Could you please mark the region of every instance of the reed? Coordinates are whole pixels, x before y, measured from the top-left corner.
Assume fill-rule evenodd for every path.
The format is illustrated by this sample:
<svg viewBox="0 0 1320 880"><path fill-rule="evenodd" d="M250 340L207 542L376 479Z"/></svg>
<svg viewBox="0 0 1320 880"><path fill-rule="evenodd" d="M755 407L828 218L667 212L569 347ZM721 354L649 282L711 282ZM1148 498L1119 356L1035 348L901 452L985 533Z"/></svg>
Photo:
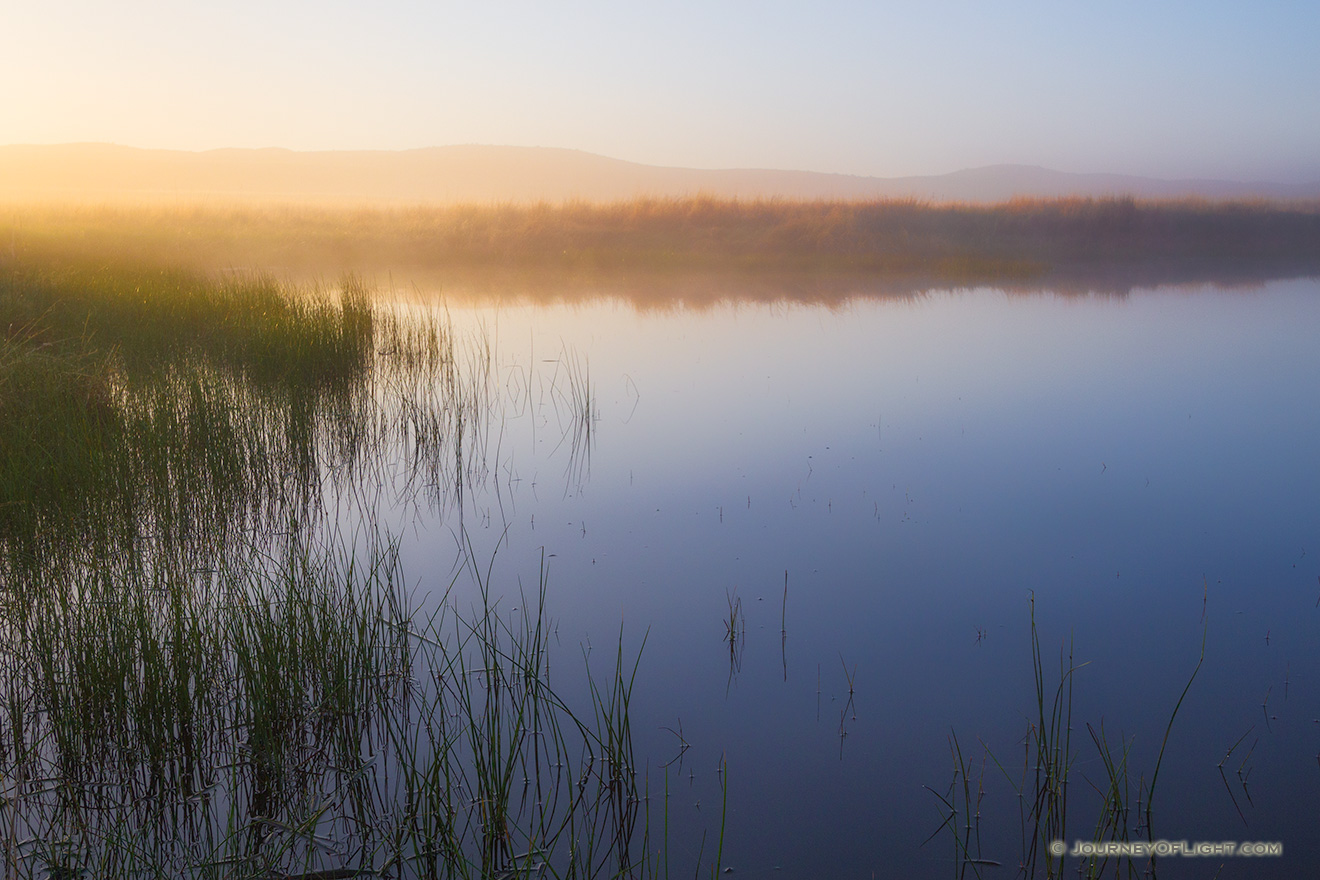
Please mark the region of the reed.
<svg viewBox="0 0 1320 880"><path fill-rule="evenodd" d="M620 642L614 667L571 706L551 684L546 572L518 615L500 605L491 563L481 567L468 543L460 572L475 587L476 607L464 608L448 591L423 614L406 586L395 541L376 527L379 492L429 493L438 504L484 478L487 429L498 415L489 342L459 340L441 315L412 318L381 309L358 281L347 279L336 292L294 290L262 279L218 282L186 274L0 268L0 307L11 330L0 345L0 846L4 876L263 878L400 874L408 877L623 876L655 870L645 837L637 839L640 797L629 717L637 664ZM584 364L567 399L591 406ZM356 504L348 532L337 504Z"/></svg>
<svg viewBox="0 0 1320 880"><path fill-rule="evenodd" d="M925 203L912 200L854 201L733 200L696 197L553 205L468 205L392 208L238 207L218 205L98 208L47 206L16 208L7 222L16 258L183 265L210 271L235 266L319 275L329 270L432 272L449 279L493 273L535 280L613 278L704 272L738 275L839 276L938 285L1055 283L1125 274L1167 281L1320 272L1320 208L1314 203L1097 198L1020 199L998 204Z"/></svg>
<svg viewBox="0 0 1320 880"><path fill-rule="evenodd" d="M986 793L985 760L989 761L1012 789L1018 801L1020 836L1019 876L1057 878L1073 873L1089 878L1155 875L1155 860L1130 857L1085 857L1075 866L1067 864L1066 850L1071 849L1070 810L1078 752L1073 743L1073 688L1076 672L1087 664L1075 663L1071 641L1060 648L1058 678L1046 675L1032 595L1030 599L1031 648L1035 691L1035 712L1023 740L1023 762L1015 774L983 743L983 763L974 778L971 762L965 758L955 734L949 742L954 760L953 781L944 794L930 789L940 802L943 821L926 842L946 831L953 837L955 877L983 876L982 868L1000 866L1003 861L985 857L988 847L982 841L982 801ZM1201 655L1171 711L1149 778L1134 771L1131 764L1132 739L1110 740L1103 723L1085 725L1104 775L1099 781L1085 780L1098 797L1098 802L1083 807L1084 814L1095 818L1088 838L1094 842L1153 840L1154 793L1172 727L1204 660L1204 635ZM1050 844L1065 841L1065 853L1056 852Z"/></svg>
<svg viewBox="0 0 1320 880"><path fill-rule="evenodd" d="M391 543L344 554L332 547L296 538L278 554L227 555L223 570L199 579L181 571L162 572L158 589L88 580L73 594L52 590L7 619L6 691L0 713L9 743L2 760L10 788L0 808L3 827L15 829L5 854L7 871L26 876L60 868L116 878L144 868L167 875L262 877L318 870L403 871L406 876L489 877L505 872L551 871L557 876L628 876L649 862L634 840L641 802L628 718L636 661L625 663L622 642L611 678L590 683L587 703L574 712L549 686L544 583L520 625L502 616L486 585L472 615L447 602L424 619L409 609Z"/></svg>
<svg viewBox="0 0 1320 880"><path fill-rule="evenodd" d="M322 502L327 485L342 494L369 484L443 504L466 484L484 479L488 427L498 415L488 341L459 339L441 314L409 316L381 308L361 282L349 276L337 289L301 290L259 279L246 283L174 274L153 288L135 284L141 277L111 269L87 275L29 271L23 276L0 269L0 312L12 332L0 342L0 539L9 543L7 559L58 565L98 548L110 563L121 564L128 548L173 547L179 555L221 551L232 532L295 527Z"/></svg>

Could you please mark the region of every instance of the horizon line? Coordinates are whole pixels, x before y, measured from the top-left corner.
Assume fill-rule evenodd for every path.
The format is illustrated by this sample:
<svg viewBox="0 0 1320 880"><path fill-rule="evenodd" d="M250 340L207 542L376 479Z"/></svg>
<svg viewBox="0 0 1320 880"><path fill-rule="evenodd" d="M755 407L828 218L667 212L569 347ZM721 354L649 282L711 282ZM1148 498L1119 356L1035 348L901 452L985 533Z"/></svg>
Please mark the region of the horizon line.
<svg viewBox="0 0 1320 880"><path fill-rule="evenodd" d="M215 153L283 153L295 155L360 154L397 155L468 148L551 153L571 153L651 169L720 173L747 172L794 174L877 181L900 181L942 178L974 172L1007 169L1030 170L1069 177L1114 178L1180 184L1198 183L1300 187L1320 186L1320 178L1291 181L1271 178L1193 177L1173 177L1105 170L1072 171L1026 162L996 162L959 168L949 171L918 174L883 175L813 170L809 168L781 168L750 166L709 167L653 164L609 155L575 147L465 142L398 148L330 148L306 149L272 145L258 147L228 146L195 149L168 147L149 147L110 141L89 141L59 142L15 142L0 144L0 150L29 148L48 149L79 147L111 148L146 153L171 153L198 156Z"/></svg>

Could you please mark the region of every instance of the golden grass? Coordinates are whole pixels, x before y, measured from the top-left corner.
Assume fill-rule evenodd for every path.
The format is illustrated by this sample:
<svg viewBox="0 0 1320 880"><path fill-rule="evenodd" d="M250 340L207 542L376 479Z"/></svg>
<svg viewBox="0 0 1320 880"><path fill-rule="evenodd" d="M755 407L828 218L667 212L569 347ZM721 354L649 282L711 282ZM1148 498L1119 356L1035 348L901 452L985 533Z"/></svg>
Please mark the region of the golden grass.
<svg viewBox="0 0 1320 880"><path fill-rule="evenodd" d="M913 201L831 202L682 198L599 203L391 208L260 207L222 204L126 207L28 206L0 215L0 257L169 265L203 270L258 269L296 276L333 276L342 272L426 274L448 278L494 273L537 279L632 278L698 273L896 280L933 285L1022 284L1123 271L1193 281L1215 273L1259 278L1320 273L1320 203L1161 201L1108 198L1024 199L998 204L930 204Z"/></svg>

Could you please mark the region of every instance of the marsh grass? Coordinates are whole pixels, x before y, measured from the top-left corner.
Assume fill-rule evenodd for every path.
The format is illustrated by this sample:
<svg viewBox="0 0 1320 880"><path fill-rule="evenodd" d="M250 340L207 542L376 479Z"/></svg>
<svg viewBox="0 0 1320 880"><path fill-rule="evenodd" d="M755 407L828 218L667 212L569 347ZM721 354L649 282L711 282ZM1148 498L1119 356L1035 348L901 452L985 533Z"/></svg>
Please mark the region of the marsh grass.
<svg viewBox="0 0 1320 880"><path fill-rule="evenodd" d="M735 590L731 592L726 591L727 613L723 620L724 630L723 640L728 643L729 657L729 670L726 685L726 695L730 691L735 680L741 672L742 660L746 642L746 617L741 605L741 599Z"/></svg>
<svg viewBox="0 0 1320 880"><path fill-rule="evenodd" d="M49 559L65 555L51 538L64 535L68 546L130 546L142 540L191 549L193 540L251 525L254 518L280 516L279 507L300 507L317 481L325 439L342 433L365 411L359 404L377 333L365 291L349 282L334 300L328 295L302 296L264 280L215 282L178 273L71 272L6 266L0 269L0 324L8 328L0 353L0 534L18 545L27 540L29 552L45 547Z"/></svg>
<svg viewBox="0 0 1320 880"><path fill-rule="evenodd" d="M489 427L499 414L488 339L459 337L441 312L410 316L381 306L362 282L349 276L336 288L298 289L262 278L216 280L177 272L101 271L0 267L0 322L11 331L0 343L0 536L9 543L6 565L17 559L58 561L101 547L109 560L123 560L127 548L153 546L193 557L207 546L219 553L235 532L294 528L322 503L327 486L346 494L385 486L397 495L424 495L437 506L487 477Z"/></svg>
<svg viewBox="0 0 1320 880"><path fill-rule="evenodd" d="M549 682L545 579L526 615L503 615L484 575L467 566L480 587L480 605L467 611L445 601L423 618L408 606L392 544L361 548L351 553L293 538L277 554L227 555L222 569L201 579L186 572L159 573L156 585L89 580L8 609L3 662L4 796L0 804L7 873L33 877L60 868L102 878L148 871L156 876L263 877L345 869L423 877L491 877L508 871L584 877L629 875L649 863L634 839L641 805L628 716L637 660L626 662L621 639L615 669L590 684L588 701L574 711L558 697Z"/></svg>
<svg viewBox="0 0 1320 880"><path fill-rule="evenodd" d="M450 284L460 280L537 289L554 280L581 284L599 280L617 295L658 276L671 299L678 278L716 272L720 289L746 278L775 277L777 295L801 296L813 278L849 278L840 292L856 292L858 281L892 282L904 287L1000 285L1087 286L1125 277L1143 283L1187 283L1222 278L1248 280L1320 273L1320 208L1314 203L1098 198L1020 199L997 204L927 203L910 200L862 201L741 200L696 197L600 203L424 206L402 208L249 207L192 204L175 208L34 206L13 209L7 224L14 255L50 260L182 265L208 271L236 266L309 274L348 270L381 274L393 270Z"/></svg>
<svg viewBox="0 0 1320 880"><path fill-rule="evenodd" d="M566 492L571 488L581 489L589 477L591 458L599 415L595 392L586 358L564 347L555 361L555 365L548 383L561 436L555 450L568 446L567 462L564 473Z"/></svg>
<svg viewBox="0 0 1320 880"><path fill-rule="evenodd" d="M636 840L642 801L628 715L637 663L620 643L613 669L588 672L587 696L571 707L551 685L546 573L522 613L505 607L468 543L459 574L475 584L476 606L462 608L446 589L422 614L399 568L397 545L375 527L381 491L450 502L487 477L490 427L499 414L489 341L458 338L442 315L411 316L381 308L351 277L336 290L297 291L262 278L216 281L180 273L0 267L0 308L8 331L0 347L0 800L0 864L6 877L259 877L383 875L414 877L623 876L652 871L647 837ZM570 369L567 399L593 412L584 365ZM338 506L353 504L357 531L345 534Z"/></svg>
<svg viewBox="0 0 1320 880"><path fill-rule="evenodd" d="M635 672L624 666L621 638L618 663L607 687L589 678L589 711L573 714L550 686L545 572L535 597L521 597L523 613L504 613L490 591L490 570L481 571L469 555L466 567L477 585L478 605L464 615L450 607L410 631L414 665L426 670L408 713L390 735L403 754L397 785L406 805L398 826L405 844L396 857L411 875L428 877L493 876L507 872L579 877L627 875L636 852L632 841L639 803L627 708Z"/></svg>
<svg viewBox="0 0 1320 880"><path fill-rule="evenodd" d="M297 841L286 829L308 826L314 785L334 768L355 762L364 726L385 707L400 678L397 606L387 588L394 574L388 570L354 571L352 564L291 543L278 559L226 557L222 569L201 579L185 571L157 571L152 584L93 578L25 598L28 603L7 634L10 690L2 710L19 745L5 774L15 782L5 805L8 822L28 848L10 854L9 869L53 867L48 855L30 852L33 846L64 841L66 864L98 876L115 876L146 868L171 875L195 861L229 864L226 876L255 875L274 863L300 857Z"/></svg>
<svg viewBox="0 0 1320 880"><path fill-rule="evenodd" d="M982 805L987 789L986 769L990 766L1009 784L1019 804L1020 848L1016 876L1057 878L1071 872L1087 878L1156 876L1155 857L1087 857L1069 865L1066 855L1053 851L1050 844L1062 840L1070 851L1076 832L1070 824L1070 807L1076 820L1076 798L1069 790L1078 784L1078 751L1073 742L1073 695L1076 672L1087 664L1075 662L1071 641L1060 646L1058 679L1046 674L1032 596L1030 602L1031 640L1036 709L1023 740L1023 762L1016 774L983 743L980 765L965 756L955 734L949 735L954 779L944 794L931 789L940 802L945 819L926 842L947 830L953 842L954 876L986 876L985 868L998 868L1004 861L988 857L982 836ZM1095 842L1155 841L1153 826L1156 786L1174 723L1204 661L1204 633L1200 656L1172 709L1148 777L1132 766L1132 739L1110 739L1103 722L1085 725L1103 774L1097 779L1080 779L1098 797L1081 810L1095 822L1086 839Z"/></svg>
<svg viewBox="0 0 1320 880"><path fill-rule="evenodd" d="M0 265L0 325L6 327L6 337L64 349L113 351L125 370L142 371L183 359L219 366L253 381L319 384L358 374L366 365L372 351L374 309L367 289L351 279L333 296L324 290L296 291L266 275L238 275L217 279L178 269L112 264L112 268L83 258L58 262L7 261Z"/></svg>

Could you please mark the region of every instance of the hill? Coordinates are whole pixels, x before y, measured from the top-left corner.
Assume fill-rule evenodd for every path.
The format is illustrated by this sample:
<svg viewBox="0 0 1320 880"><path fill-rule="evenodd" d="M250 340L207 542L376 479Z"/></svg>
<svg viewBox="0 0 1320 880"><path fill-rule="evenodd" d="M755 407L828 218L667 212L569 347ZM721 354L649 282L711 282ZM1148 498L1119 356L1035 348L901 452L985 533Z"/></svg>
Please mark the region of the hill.
<svg viewBox="0 0 1320 880"><path fill-rule="evenodd" d="M338 151L300 152L281 149L226 149L196 152L141 149L107 144L0 145L0 202L51 200L67 202L187 202L210 199L294 203L416 204L565 202L569 201L612 202L644 197L672 198L705 195L720 198L758 198L854 200L913 199L921 201L991 203L1018 197L1048 198L1060 196L1237 199L1320 199L1320 185L1212 180L1168 180L1107 174L1075 174L1022 165L998 165L933 176L884 178L810 172L746 169L710 170L649 166L567 149L465 145L397 151Z"/></svg>

